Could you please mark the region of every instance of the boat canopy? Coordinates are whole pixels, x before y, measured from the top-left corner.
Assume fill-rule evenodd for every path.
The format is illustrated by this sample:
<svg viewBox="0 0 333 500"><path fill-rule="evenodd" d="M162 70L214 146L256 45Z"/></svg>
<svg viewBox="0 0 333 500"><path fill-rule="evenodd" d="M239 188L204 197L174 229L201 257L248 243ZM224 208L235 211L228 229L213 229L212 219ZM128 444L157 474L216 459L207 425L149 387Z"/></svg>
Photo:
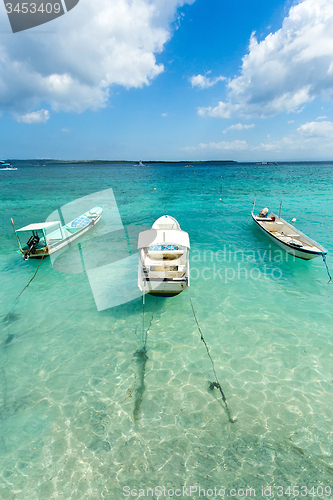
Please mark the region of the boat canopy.
<svg viewBox="0 0 333 500"><path fill-rule="evenodd" d="M138 249L144 248L153 245L169 244L173 244L190 248L189 236L187 232L180 230L160 230L150 229L140 233L138 240Z"/></svg>
<svg viewBox="0 0 333 500"><path fill-rule="evenodd" d="M42 230L51 227L55 225L60 225L60 221L51 221L53 222L48 222L40 223L30 224L26 226L16 230L16 232L23 231L27 231Z"/></svg>

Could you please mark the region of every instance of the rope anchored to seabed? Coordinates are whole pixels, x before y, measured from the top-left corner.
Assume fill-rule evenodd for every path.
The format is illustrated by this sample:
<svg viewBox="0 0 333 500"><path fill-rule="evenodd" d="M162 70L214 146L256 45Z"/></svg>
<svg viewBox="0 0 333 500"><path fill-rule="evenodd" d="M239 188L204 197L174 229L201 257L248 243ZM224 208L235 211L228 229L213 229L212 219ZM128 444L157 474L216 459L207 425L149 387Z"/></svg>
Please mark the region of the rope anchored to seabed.
<svg viewBox="0 0 333 500"><path fill-rule="evenodd" d="M322 256L325 266L326 266L327 274L328 272L329 279L328 283L332 282L332 278L330 274L326 259L326 255L323 253L322 252Z"/></svg>
<svg viewBox="0 0 333 500"><path fill-rule="evenodd" d="M220 392L224 405L224 407L228 416L229 422L232 423L236 422L236 418L233 418L231 415L230 409L229 409L226 398L223 391L219 381L217 375L212 357L211 357L208 346L205 340L201 329L194 309L189 290L187 288L192 311L195 319L201 338L201 340L204 344L206 348L207 353L212 365L212 367L216 381L214 382L210 382L209 388L212 390L216 387Z"/></svg>
<svg viewBox="0 0 333 500"><path fill-rule="evenodd" d="M15 300L16 302L14 305L7 314L4 321L7 322L9 319L12 312L16 305L18 300L27 287L28 287L35 277L36 276L39 269L42 261L45 255L47 248L45 248L42 256L38 266L34 274L27 284L22 290Z"/></svg>
<svg viewBox="0 0 333 500"><path fill-rule="evenodd" d="M135 394L135 398L133 414L133 418L136 423L139 418L141 404L142 402L145 389L145 370L146 364L148 360L147 350L146 343L147 345L148 332L150 329L153 319L157 300L153 309L151 319L148 328L145 328L145 294L143 294L142 301L142 339L142 347L134 353L134 357L136 357L139 365L135 375L134 385L132 389L128 389L129 394L121 403L132 397L133 391Z"/></svg>

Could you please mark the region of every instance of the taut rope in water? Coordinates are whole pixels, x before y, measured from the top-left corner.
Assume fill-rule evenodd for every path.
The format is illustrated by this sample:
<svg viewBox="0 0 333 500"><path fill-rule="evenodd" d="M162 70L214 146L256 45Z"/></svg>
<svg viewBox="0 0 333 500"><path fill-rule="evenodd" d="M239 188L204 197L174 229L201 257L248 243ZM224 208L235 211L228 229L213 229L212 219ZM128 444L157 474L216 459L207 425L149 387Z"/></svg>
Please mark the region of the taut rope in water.
<svg viewBox="0 0 333 500"><path fill-rule="evenodd" d="M133 391L135 391L135 400L133 414L133 418L136 423L139 418L140 409L145 389L145 367L148 360L146 344L147 344L148 332L150 328L153 319L155 307L153 310L151 319L149 325L147 329L145 327L145 295L143 292L142 301L142 323L143 327L142 334L142 348L134 353L134 355L137 359L139 366L135 373L135 377L134 386L132 390L128 388L129 394L122 402L126 401L129 397L133 397L132 396ZM155 305L156 307L157 301Z"/></svg>
<svg viewBox="0 0 333 500"><path fill-rule="evenodd" d="M208 346L205 340L201 329L194 309L189 290L187 288L192 311L201 337L201 340L204 344L206 348L207 353L212 365L212 367L216 381L217 382L211 382L210 384L210 388L212 391L215 387L216 388L220 391L221 395L228 417L230 423L233 423L237 420L234 418L232 418L230 410L228 406L227 401L219 381L217 375L212 357L211 357Z"/></svg>
<svg viewBox="0 0 333 500"><path fill-rule="evenodd" d="M28 287L35 277L38 271L43 259L45 255L46 250L47 252L47 247L45 247L43 251L43 254L40 261L38 266L33 276L17 297L16 300L20 299L19 298L27 287Z"/></svg>
<svg viewBox="0 0 333 500"><path fill-rule="evenodd" d="M332 282L332 278L330 274L328 266L326 261L326 257L324 253L322 253L322 257L325 264L326 268L329 278L329 279L328 283Z"/></svg>
<svg viewBox="0 0 333 500"><path fill-rule="evenodd" d="M42 261L45 255L47 248L45 248L42 256L38 266L33 276L22 290L15 300L17 302L19 298L25 290L28 287L35 277L36 276L39 269ZM16 305L16 302L14 305L7 314L6 317L7 318L3 321L8 321L10 315L12 311Z"/></svg>

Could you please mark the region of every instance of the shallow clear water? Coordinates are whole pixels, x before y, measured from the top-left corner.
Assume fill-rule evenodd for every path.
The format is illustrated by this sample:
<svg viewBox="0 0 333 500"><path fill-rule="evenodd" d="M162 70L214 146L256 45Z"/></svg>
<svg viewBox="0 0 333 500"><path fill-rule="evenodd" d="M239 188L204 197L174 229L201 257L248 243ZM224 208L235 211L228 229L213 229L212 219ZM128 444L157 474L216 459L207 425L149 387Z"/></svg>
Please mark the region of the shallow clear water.
<svg viewBox="0 0 333 500"><path fill-rule="evenodd" d="M262 496L261 488L271 486L275 498L278 494L277 486L324 487L323 498L331 497L325 486L333 487L333 458L332 403L333 385L332 288L321 258L307 262L285 255L254 227L250 215L254 198L259 211L264 205L277 212L283 199L282 216L289 221L296 216L296 226L328 249L328 263L333 273L333 164L324 163L257 166L253 164L197 165L192 168L168 164L144 167L100 165L32 166L27 163L15 171L1 172L1 220L0 447L0 499L17 500L124 498L124 492L161 486L167 489L154 491L154 498L173 498L178 490L183 497L199 498L199 485L210 498L217 498L213 488L225 490L255 488L258 496ZM108 225L102 220L81 242L89 245L91 262L97 240L96 259L134 255L136 233L165 213L174 216L191 238L191 299L235 423L230 423L217 390L209 391L209 381L215 381L212 367L193 316L187 290L175 298L146 297L145 327L148 333L142 402L138 402L143 363L134 353L142 348L142 302L139 297L115 307L97 309L88 274L67 265L79 257L77 245L61 256L67 262L66 270L46 257L28 288L16 299L38 267L39 261L23 261L19 254L9 218L13 217L16 227L46 220L50 213L75 199L112 188L125 232L102 240ZM100 287L110 296L120 294L120 283L104 282L102 272ZM133 264L131 259L123 259L122 268ZM135 403L138 407L138 420L133 419ZM136 290L136 281L127 285ZM223 193L219 191L223 174Z"/></svg>

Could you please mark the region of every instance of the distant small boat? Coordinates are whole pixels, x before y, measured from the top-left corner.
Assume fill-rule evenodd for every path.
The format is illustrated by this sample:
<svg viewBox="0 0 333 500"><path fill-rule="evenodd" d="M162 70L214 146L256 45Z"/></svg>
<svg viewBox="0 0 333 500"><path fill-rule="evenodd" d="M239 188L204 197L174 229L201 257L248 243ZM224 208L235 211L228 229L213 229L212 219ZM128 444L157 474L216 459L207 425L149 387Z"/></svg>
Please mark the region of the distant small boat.
<svg viewBox="0 0 333 500"><path fill-rule="evenodd" d="M50 255L66 246L73 241L81 236L93 227L99 220L104 210L100 207L95 207L78 217L62 227L59 221L30 224L15 231L20 251L24 256L24 260L30 258L40 258L44 256ZM28 234L29 238L25 245L20 242L24 234L26 239Z"/></svg>
<svg viewBox="0 0 333 500"><path fill-rule="evenodd" d="M136 164L134 166L144 167L148 165L143 164L141 160Z"/></svg>
<svg viewBox="0 0 333 500"><path fill-rule="evenodd" d="M173 296L179 294L189 286L189 251L190 245L188 233L181 230L180 226L176 219L170 216L166 215L156 220L151 229L139 233L138 244L139 254L138 285L141 291L152 295L163 296Z"/></svg>
<svg viewBox="0 0 333 500"><path fill-rule="evenodd" d="M280 217L272 213L268 217L268 209L266 208L262 210L258 216L254 215L254 207L251 214L254 221L261 230L281 248L293 256L306 260L310 260L316 257L325 255L327 254L327 250L319 244L305 235L300 231Z"/></svg>
<svg viewBox="0 0 333 500"><path fill-rule="evenodd" d="M11 162L0 161L0 170L17 170L17 168L12 166L10 163Z"/></svg>
<svg viewBox="0 0 333 500"><path fill-rule="evenodd" d="M189 168L194 166L190 164L188 164L184 166L186 167L184 168Z"/></svg>

